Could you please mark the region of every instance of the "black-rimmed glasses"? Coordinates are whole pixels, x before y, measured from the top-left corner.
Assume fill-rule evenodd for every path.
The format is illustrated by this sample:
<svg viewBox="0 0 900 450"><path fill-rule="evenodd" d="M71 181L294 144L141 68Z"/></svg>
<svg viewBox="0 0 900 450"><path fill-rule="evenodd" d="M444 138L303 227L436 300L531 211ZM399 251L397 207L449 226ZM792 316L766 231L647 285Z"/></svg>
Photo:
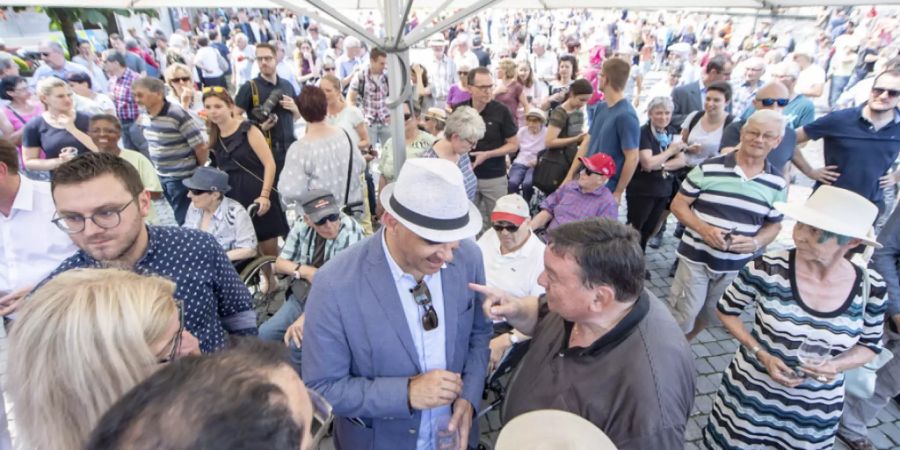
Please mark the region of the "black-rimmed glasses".
<svg viewBox="0 0 900 450"><path fill-rule="evenodd" d="M425 315L422 318L422 325L425 331L430 331L436 329L439 324L438 315L433 307L431 294L424 280L419 282L414 288L409 290L413 296L414 301L419 305L423 307Z"/></svg>
<svg viewBox="0 0 900 450"><path fill-rule="evenodd" d="M74 215L59 216L51 221L60 229L69 234L74 234L84 231L87 220L91 220L94 224L103 229L113 229L121 223L121 213L136 200L136 196L119 208L105 211L100 211L90 216Z"/></svg>
<svg viewBox="0 0 900 450"><path fill-rule="evenodd" d="M179 327L176 335L173 337L171 350L166 358L160 358L156 361L160 364L165 364L174 361L177 355L182 342L182 339L185 328L184 309L180 302L176 302L176 306L179 314Z"/></svg>

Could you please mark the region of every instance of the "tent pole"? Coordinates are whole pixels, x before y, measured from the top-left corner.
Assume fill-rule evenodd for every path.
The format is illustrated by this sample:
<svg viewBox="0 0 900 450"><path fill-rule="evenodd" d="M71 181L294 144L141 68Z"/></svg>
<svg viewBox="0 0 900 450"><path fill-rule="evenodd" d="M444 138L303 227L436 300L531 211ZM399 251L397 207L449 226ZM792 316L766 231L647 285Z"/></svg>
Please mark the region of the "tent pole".
<svg viewBox="0 0 900 450"><path fill-rule="evenodd" d="M440 33L454 24L464 20L477 13L500 0L479 0L453 15L444 19L433 27L428 27L426 23L416 28L406 36L406 42L407 46L411 46L433 34Z"/></svg>
<svg viewBox="0 0 900 450"><path fill-rule="evenodd" d="M406 159L405 142L405 124L403 110L403 103L405 90L403 84L405 79L409 78L402 72L408 70L404 62L408 57L409 51L404 42L403 50L396 51L398 45L389 50L387 73L389 85L389 98L386 103L394 106L390 108L390 125L393 148L382 148L385 152L392 151L394 158L394 175L398 175ZM401 11L403 0L384 0L384 28L388 34L385 38L385 44L403 41L403 19ZM399 33L395 36L389 33Z"/></svg>

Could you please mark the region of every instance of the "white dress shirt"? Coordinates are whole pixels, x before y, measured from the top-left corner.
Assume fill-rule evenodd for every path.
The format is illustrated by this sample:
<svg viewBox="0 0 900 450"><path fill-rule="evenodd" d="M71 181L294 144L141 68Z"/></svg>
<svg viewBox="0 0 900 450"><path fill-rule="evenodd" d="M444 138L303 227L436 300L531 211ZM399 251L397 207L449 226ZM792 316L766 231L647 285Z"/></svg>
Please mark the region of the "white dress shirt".
<svg viewBox="0 0 900 450"><path fill-rule="evenodd" d="M26 287L35 285L42 280L64 260L78 250L68 235L55 226L51 221L56 210L50 191L50 183L34 181L20 176L21 183L9 216L0 213L0 277L0 295Z"/></svg>
<svg viewBox="0 0 900 450"><path fill-rule="evenodd" d="M436 369L445 370L447 366L446 361L446 319L442 286L441 271L423 278L431 294L431 303L438 316L438 327L429 331L425 331L422 324L422 319L424 315L424 308L415 302L411 292L417 283L413 276L404 272L396 262L389 251L382 233L382 244L397 290L419 360L418 362L423 374ZM417 450L431 450L434 446L434 432L433 421L440 416L451 416L451 405L440 407L422 411L417 442Z"/></svg>
<svg viewBox="0 0 900 450"><path fill-rule="evenodd" d="M546 291L538 283L538 278L544 269L544 255L545 245L533 232L522 247L512 253L500 254L500 243L496 230L488 229L477 242L482 252L484 262L486 283L488 286L498 288L518 297L542 295Z"/></svg>

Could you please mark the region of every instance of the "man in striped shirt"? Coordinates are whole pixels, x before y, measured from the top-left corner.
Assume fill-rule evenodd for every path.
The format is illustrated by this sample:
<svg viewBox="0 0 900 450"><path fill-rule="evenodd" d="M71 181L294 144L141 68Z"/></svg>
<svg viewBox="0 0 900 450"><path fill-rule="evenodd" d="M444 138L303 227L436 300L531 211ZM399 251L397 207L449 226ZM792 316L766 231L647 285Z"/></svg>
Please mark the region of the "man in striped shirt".
<svg viewBox="0 0 900 450"><path fill-rule="evenodd" d="M669 305L674 317L690 340L706 327L714 306L741 268L777 237L782 215L774 209L774 202L786 200L786 182L779 171L766 160L768 153L779 144L784 134L784 117L776 111L762 110L754 113L745 123L741 130L740 146L736 152L706 160L690 172L672 203L671 210L686 229L677 251L680 260L669 298Z"/></svg>
<svg viewBox="0 0 900 450"><path fill-rule="evenodd" d="M146 109L147 113L140 121L147 142L151 160L156 168L163 188L163 193L173 208L178 225L183 224L190 202L187 193L188 189L182 184L182 180L190 177L198 167L205 165L209 152L207 138L201 125L179 105L168 102L165 98L165 85L160 79L151 77L144 77L134 81L133 92L135 100Z"/></svg>

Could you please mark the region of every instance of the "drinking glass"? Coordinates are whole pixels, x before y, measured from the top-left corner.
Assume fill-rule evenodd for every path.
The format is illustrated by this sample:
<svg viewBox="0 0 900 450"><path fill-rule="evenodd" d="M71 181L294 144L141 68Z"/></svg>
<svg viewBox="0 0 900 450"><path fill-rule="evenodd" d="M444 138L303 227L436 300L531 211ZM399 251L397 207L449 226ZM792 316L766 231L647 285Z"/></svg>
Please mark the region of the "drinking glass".
<svg viewBox="0 0 900 450"><path fill-rule="evenodd" d="M454 431L449 431L449 424L451 418L449 414L442 414L435 417L432 422L434 433L434 449L439 450L455 450L459 448L459 435L458 430Z"/></svg>

